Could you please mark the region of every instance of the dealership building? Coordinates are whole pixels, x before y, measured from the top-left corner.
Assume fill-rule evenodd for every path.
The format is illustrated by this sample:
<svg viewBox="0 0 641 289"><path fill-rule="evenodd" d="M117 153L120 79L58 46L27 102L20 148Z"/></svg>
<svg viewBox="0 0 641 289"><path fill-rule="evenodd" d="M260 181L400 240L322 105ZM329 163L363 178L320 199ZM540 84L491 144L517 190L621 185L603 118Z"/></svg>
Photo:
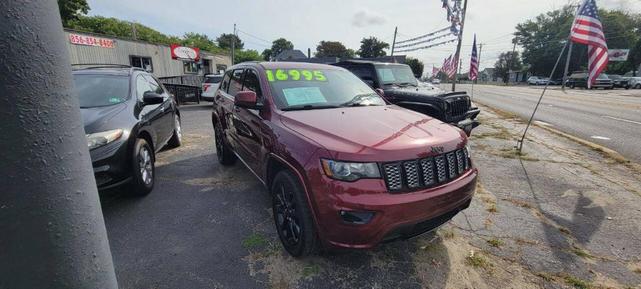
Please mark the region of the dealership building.
<svg viewBox="0 0 641 289"><path fill-rule="evenodd" d="M215 54L193 48L174 45L170 46L108 36L104 35L65 30L66 42L72 64L116 64L129 65L142 68L151 72L157 77L162 78L192 76L196 79L205 74L218 73L225 70L232 65L230 55L220 54Z"/></svg>

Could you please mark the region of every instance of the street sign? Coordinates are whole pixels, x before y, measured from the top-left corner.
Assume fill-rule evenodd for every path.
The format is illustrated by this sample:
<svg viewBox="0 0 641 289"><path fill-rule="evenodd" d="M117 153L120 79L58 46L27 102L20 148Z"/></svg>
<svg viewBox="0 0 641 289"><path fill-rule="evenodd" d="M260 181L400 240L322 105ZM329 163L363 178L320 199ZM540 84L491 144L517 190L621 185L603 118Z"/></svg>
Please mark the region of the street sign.
<svg viewBox="0 0 641 289"><path fill-rule="evenodd" d="M608 53L609 55L609 61L619 61L624 62L622 61L627 61L630 49L609 49Z"/></svg>

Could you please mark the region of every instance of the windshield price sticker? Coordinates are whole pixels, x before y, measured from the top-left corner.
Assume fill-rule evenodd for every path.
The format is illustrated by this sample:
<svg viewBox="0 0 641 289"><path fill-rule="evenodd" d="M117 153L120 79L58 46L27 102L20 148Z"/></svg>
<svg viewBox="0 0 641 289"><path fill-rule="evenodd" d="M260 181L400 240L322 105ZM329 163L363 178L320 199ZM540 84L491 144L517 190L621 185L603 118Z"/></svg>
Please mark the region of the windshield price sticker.
<svg viewBox="0 0 641 289"><path fill-rule="evenodd" d="M311 71L309 70L303 70L291 69L289 70L279 69L274 70L266 70L267 78L269 82L280 81L327 81L327 79L322 71L316 70Z"/></svg>

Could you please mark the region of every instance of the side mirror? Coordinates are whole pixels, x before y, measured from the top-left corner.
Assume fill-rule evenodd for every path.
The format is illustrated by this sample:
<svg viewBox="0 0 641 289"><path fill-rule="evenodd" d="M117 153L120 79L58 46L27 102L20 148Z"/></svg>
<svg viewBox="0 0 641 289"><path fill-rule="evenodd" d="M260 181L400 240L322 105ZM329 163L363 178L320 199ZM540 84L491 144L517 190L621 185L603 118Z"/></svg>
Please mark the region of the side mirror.
<svg viewBox="0 0 641 289"><path fill-rule="evenodd" d="M256 109L260 107L257 103L257 96L255 92L251 91L241 91L236 94L234 101L234 104L239 107L250 109Z"/></svg>
<svg viewBox="0 0 641 289"><path fill-rule="evenodd" d="M143 98L143 104L146 105L159 104L163 102L164 100L163 96L154 92L150 91L148 91L144 93Z"/></svg>
<svg viewBox="0 0 641 289"><path fill-rule="evenodd" d="M385 94L383 90L379 88L376 88L375 90L378 95L384 98L385 98Z"/></svg>

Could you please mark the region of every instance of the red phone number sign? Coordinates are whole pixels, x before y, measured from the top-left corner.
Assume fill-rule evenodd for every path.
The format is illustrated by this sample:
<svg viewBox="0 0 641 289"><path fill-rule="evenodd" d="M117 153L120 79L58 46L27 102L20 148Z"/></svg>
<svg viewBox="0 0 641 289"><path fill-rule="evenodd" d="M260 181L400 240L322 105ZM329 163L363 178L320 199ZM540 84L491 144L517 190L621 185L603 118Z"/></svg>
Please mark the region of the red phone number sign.
<svg viewBox="0 0 641 289"><path fill-rule="evenodd" d="M94 46L106 48L115 48L115 40L101 38L90 36L81 35L75 34L69 34L69 39L72 44L81 45Z"/></svg>

